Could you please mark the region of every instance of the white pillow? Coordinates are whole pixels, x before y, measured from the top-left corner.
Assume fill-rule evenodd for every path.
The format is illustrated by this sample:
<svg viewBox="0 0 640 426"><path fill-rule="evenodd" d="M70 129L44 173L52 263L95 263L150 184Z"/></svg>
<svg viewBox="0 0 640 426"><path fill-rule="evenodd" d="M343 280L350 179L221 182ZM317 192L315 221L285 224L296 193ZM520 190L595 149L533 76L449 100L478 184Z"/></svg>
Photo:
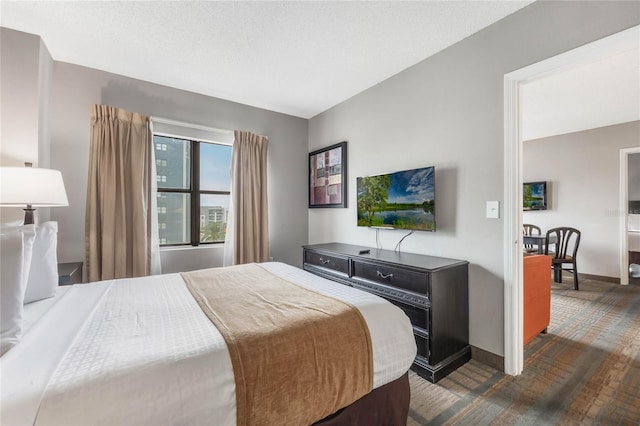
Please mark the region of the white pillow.
<svg viewBox="0 0 640 426"><path fill-rule="evenodd" d="M4 228L0 231L0 356L17 343L22 333L22 325L23 303L32 255L32 247L35 236L35 225L28 225L20 227Z"/></svg>
<svg viewBox="0 0 640 426"><path fill-rule="evenodd" d="M35 237L30 265L25 293L24 304L55 296L58 285L57 258L57 232L58 226L56 221L50 221L35 226ZM5 231L10 229L23 228L22 221L1 224L0 228Z"/></svg>
<svg viewBox="0 0 640 426"><path fill-rule="evenodd" d="M58 285L57 254L57 234L58 226L57 222L51 221L36 226L32 254L31 262L24 300L24 304L55 296Z"/></svg>

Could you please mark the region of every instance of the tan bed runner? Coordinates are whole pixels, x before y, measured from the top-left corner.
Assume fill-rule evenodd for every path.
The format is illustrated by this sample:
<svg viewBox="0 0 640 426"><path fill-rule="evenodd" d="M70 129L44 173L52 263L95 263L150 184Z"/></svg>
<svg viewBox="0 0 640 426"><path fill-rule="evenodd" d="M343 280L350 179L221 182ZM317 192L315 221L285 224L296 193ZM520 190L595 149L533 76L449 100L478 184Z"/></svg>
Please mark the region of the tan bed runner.
<svg viewBox="0 0 640 426"><path fill-rule="evenodd" d="M347 303L312 291L278 277L257 264L250 264L181 273L188 288L205 313L223 335L230 352L236 385L237 425L306 425L319 420L360 398L372 389L373 367L371 341L367 326L359 311Z"/></svg>

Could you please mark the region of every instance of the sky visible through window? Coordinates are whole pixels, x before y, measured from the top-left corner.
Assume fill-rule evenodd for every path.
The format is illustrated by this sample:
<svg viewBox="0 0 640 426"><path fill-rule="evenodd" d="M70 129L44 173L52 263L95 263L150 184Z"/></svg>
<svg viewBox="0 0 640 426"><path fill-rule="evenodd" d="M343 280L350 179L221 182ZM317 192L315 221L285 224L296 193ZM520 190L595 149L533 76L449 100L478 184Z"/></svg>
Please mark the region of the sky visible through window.
<svg viewBox="0 0 640 426"><path fill-rule="evenodd" d="M230 191L230 180L231 146L213 144L211 143L202 143L200 146L200 186L201 190L225 191Z"/></svg>

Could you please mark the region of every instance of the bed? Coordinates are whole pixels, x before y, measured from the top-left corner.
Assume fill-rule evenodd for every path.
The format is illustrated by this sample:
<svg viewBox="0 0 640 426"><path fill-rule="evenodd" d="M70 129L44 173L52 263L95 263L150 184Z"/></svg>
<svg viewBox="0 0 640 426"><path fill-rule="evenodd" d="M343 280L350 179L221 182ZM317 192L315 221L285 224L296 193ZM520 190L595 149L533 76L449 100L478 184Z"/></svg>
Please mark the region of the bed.
<svg viewBox="0 0 640 426"><path fill-rule="evenodd" d="M628 233L627 231L628 241L629 264L640 264L640 214L629 214L628 217Z"/></svg>
<svg viewBox="0 0 640 426"><path fill-rule="evenodd" d="M59 288L55 297L24 305L24 332L18 343L0 358L1 378L1 420L3 424L84 424L208 424L223 425L272 423L265 414L281 416L282 424L289 424L287 409L291 401L271 396L258 410L258 416L237 418L239 402L231 350L187 283L189 278L179 273L157 276L96 282ZM327 280L286 264L271 262L255 265L267 273L307 291L337 299L355 308L364 321L370 340L372 376L369 390L330 414L304 422L329 425L346 424L406 424L409 400L408 371L417 353L410 321L401 310L379 297ZM341 390L342 380L350 381L355 373L351 370L321 378L331 388ZM262 376L273 372L270 365L253 372L252 380L260 385ZM305 391L311 399L301 402L310 412L315 400L315 384ZM285 394L288 386L284 380L273 395ZM291 352L296 344L281 348L283 352ZM317 363L324 358L314 351ZM290 363L291 371L296 371L294 363Z"/></svg>

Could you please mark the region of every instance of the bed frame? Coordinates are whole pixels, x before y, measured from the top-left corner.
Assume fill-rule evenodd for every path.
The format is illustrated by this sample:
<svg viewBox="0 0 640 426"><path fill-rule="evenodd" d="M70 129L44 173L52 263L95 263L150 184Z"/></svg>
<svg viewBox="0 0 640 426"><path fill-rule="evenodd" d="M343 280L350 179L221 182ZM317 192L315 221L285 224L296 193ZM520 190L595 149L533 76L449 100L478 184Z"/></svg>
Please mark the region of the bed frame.
<svg viewBox="0 0 640 426"><path fill-rule="evenodd" d="M364 425L373 425L406 426L410 402L410 388L407 372L404 375L393 381L373 390L368 394L346 407L313 424L319 426L341 426Z"/></svg>

